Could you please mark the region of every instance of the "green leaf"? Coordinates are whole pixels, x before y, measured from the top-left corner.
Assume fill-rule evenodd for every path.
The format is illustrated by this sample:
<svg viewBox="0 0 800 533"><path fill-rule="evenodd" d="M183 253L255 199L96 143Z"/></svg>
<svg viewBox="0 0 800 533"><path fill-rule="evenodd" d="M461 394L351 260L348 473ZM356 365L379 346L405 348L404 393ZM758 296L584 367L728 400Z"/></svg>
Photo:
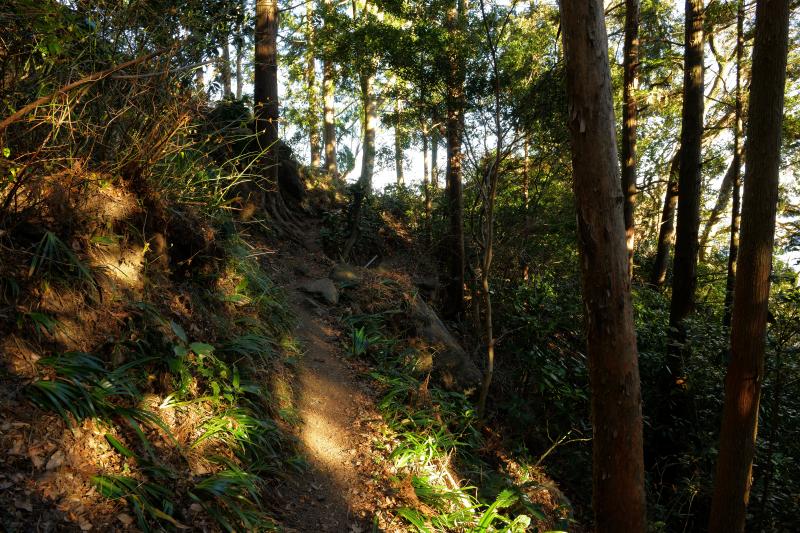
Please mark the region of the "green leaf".
<svg viewBox="0 0 800 533"><path fill-rule="evenodd" d="M104 245L108 246L116 244L119 240L119 236L115 235L108 236L96 236L91 238L90 243Z"/></svg>
<svg viewBox="0 0 800 533"><path fill-rule="evenodd" d="M423 516L419 511L409 508L399 508L397 514L404 518L417 528L420 533L431 533L431 530L427 526Z"/></svg>
<svg viewBox="0 0 800 533"><path fill-rule="evenodd" d="M118 478L111 478L107 476L99 475L101 476L94 476L90 479L101 495L107 498L114 499L118 499L126 496L127 492L120 486L121 484L117 482Z"/></svg>
<svg viewBox="0 0 800 533"><path fill-rule="evenodd" d="M173 321L170 322L172 330L177 337L185 343L188 343L188 338L184 330L180 325Z"/></svg>
<svg viewBox="0 0 800 533"><path fill-rule="evenodd" d="M189 346L192 352L198 355L211 355L214 350L213 346L205 343L197 342L192 342Z"/></svg>
<svg viewBox="0 0 800 533"><path fill-rule="evenodd" d="M128 448L123 445L117 438L110 434L105 434L105 437L109 444L118 451L122 455L129 458L134 456L134 452Z"/></svg>
<svg viewBox="0 0 800 533"><path fill-rule="evenodd" d="M4 147L2 152L4 157L8 158L11 154L11 152L10 148L6 147Z"/></svg>

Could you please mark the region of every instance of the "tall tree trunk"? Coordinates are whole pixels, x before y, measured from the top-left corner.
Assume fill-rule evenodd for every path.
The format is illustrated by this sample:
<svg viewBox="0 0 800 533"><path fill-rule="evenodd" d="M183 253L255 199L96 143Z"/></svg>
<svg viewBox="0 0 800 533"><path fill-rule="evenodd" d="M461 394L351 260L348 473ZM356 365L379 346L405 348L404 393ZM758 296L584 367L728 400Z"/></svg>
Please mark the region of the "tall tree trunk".
<svg viewBox="0 0 800 533"><path fill-rule="evenodd" d="M493 160L487 163L491 166L486 170L482 185L483 195L481 238L482 252L480 278L484 307L484 336L486 344L486 367L484 371L478 405L478 419L482 422L486 420L487 401L493 377L495 362L495 340L493 332L493 309L490 286L490 277L494 248L494 213L497 187L504 150L504 134L502 130L501 93L498 52L498 41L502 38L502 34L496 37L492 35L486 13L484 0L480 0L481 13L491 60L494 96L494 113L495 147Z"/></svg>
<svg viewBox="0 0 800 533"><path fill-rule="evenodd" d="M782 123L788 47L789 0L757 0L749 110L746 143L746 161L742 214L741 245L738 261L731 331L731 358L725 382L725 399L709 531L713 533L743 532L752 479L752 464L754 455L761 387L764 374L766 328L778 193Z"/></svg>
<svg viewBox="0 0 800 533"><path fill-rule="evenodd" d="M439 186L438 150L440 141L439 131L437 125L434 123L431 133L431 184L434 190L438 190Z"/></svg>
<svg viewBox="0 0 800 533"><path fill-rule="evenodd" d="M277 189L278 155L278 130L279 120L277 66L277 45L278 15L277 0L256 0L254 103L257 135L260 147L267 150L267 187Z"/></svg>
<svg viewBox="0 0 800 533"><path fill-rule="evenodd" d="M429 145L429 133L427 128L423 123L422 132L423 156L423 183L425 214L426 236L430 244L432 237L432 194L430 180L430 168Z"/></svg>
<svg viewBox="0 0 800 533"><path fill-rule="evenodd" d="M327 174L334 178L338 178L338 172L336 148L335 106L335 97L334 70L332 61L326 56L323 62L323 105L324 109L323 128L323 141L325 153L325 166ZM325 0L324 5L325 26L329 24L329 19L333 5L333 0Z"/></svg>
<svg viewBox="0 0 800 533"><path fill-rule="evenodd" d="M242 11L237 21L236 52L236 78L237 82L236 89L236 99L240 100L242 98L244 81L243 78L243 45L244 41L243 22L244 13ZM241 9L244 10L246 6L242 5Z"/></svg>
<svg viewBox="0 0 800 533"><path fill-rule="evenodd" d="M633 260L635 233L635 224L634 213L637 191L636 164L636 145L637 111L636 90L638 86L639 14L639 0L626 0L624 55L623 110L621 156L622 160L622 188L624 196L624 217L628 255L628 264L629 276L633 276Z"/></svg>
<svg viewBox="0 0 800 533"><path fill-rule="evenodd" d="M735 97L735 116L733 168L732 189L732 204L729 251L726 281L726 290L724 308L723 324L726 328L730 326L731 321L739 245L739 236L741 220L740 198L741 190L741 169L742 121L741 69L743 57L744 37L743 29L744 19L744 0L739 0L737 10L736 82Z"/></svg>
<svg viewBox="0 0 800 533"><path fill-rule="evenodd" d="M223 86L223 97L228 98L233 94L232 89L231 60L229 46L229 35L226 30L221 43L222 55L222 67L221 71Z"/></svg>
<svg viewBox="0 0 800 533"><path fill-rule="evenodd" d="M315 32L313 22L313 0L307 0L306 5L306 62L305 77L308 100L307 121L309 129L310 159L310 166L315 169L321 167L321 151L319 129L319 97L316 78L315 53Z"/></svg>
<svg viewBox="0 0 800 533"><path fill-rule="evenodd" d="M447 183L447 210L449 222L449 232L445 249L448 274L446 286L446 303L443 313L450 318L459 318L463 316L464 306L465 257L463 225L462 160L462 137L464 125L464 116L465 98L464 91L465 69L463 53L458 42L462 32L466 10L466 0L454 0L448 8L446 24L452 39L447 76L446 99L447 115L446 119L447 159L446 179Z"/></svg>
<svg viewBox="0 0 800 533"><path fill-rule="evenodd" d="M243 28L247 4L246 0L241 0L238 6L236 28L235 44L236 56L235 60L236 76L237 83L236 88L236 99L242 99L244 82L243 77L243 71L244 45L245 37Z"/></svg>
<svg viewBox="0 0 800 533"><path fill-rule="evenodd" d="M651 285L656 288L662 288L665 282L669 258L669 252L674 238L675 228L674 222L676 209L678 201L678 178L680 163L680 147L671 160L660 225L657 246L657 251L651 278Z"/></svg>
<svg viewBox="0 0 800 533"><path fill-rule="evenodd" d="M377 117L376 99L374 93L374 73L371 71L361 73L361 84L363 108L363 141L362 164L361 175L358 181L360 185L367 193L371 187L374 170L376 150L375 141Z"/></svg>
<svg viewBox="0 0 800 533"><path fill-rule="evenodd" d="M394 138L395 150L394 154L395 158L396 180L397 185L404 185L404 175L403 168L404 164L403 141L403 134L400 122L401 103L398 97L395 101L395 113L397 116L397 121L395 125L395 134Z"/></svg>
<svg viewBox="0 0 800 533"><path fill-rule="evenodd" d="M523 280L527 282L530 280L530 266L526 251L526 247L530 232L531 223L531 219L529 211L530 203L530 166L529 147L530 143L528 133L523 133L523 175L522 192L523 200L522 205L524 214L523 229L523 250L521 258L522 274Z"/></svg>
<svg viewBox="0 0 800 533"><path fill-rule="evenodd" d="M354 197L350 207L349 217L349 235L344 244L342 254L346 260L349 256L360 235L360 226L362 205L364 200L371 192L375 160L375 131L377 120L376 100L373 93L374 75L373 70L367 71L366 67L360 75L363 112L362 124L363 128L363 145L361 173L353 193Z"/></svg>
<svg viewBox="0 0 800 533"><path fill-rule="evenodd" d="M596 532L645 532L645 499L642 431L642 411L637 349L634 329L623 215L618 202L622 194L616 139L603 4L601 0L561 0L561 17L566 65L574 188L576 198L583 293L586 316L587 347L592 394L593 454L593 507Z"/></svg>
<svg viewBox="0 0 800 533"><path fill-rule="evenodd" d="M669 330L670 342L666 369L673 387L684 378L683 361L685 353L685 320L694 309L695 298L700 206L702 146L704 99L703 28L703 0L686 0L685 11L685 41L683 102L680 147L679 191L676 239L673 272L673 289L670 311Z"/></svg>

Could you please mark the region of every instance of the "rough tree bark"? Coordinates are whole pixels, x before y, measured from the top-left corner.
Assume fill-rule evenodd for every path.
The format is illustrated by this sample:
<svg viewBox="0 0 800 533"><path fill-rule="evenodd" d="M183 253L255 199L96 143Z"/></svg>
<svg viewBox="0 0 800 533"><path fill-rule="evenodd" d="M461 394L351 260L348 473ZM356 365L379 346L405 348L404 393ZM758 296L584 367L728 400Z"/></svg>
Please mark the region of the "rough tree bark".
<svg viewBox="0 0 800 533"><path fill-rule="evenodd" d="M740 252L738 262L731 330L731 358L725 382L725 399L713 499L709 527L711 533L744 532L747 505L750 493L761 388L764 372L766 328L778 193L782 123L788 47L789 0L756 0L756 20L746 146L747 165L745 169Z"/></svg>
<svg viewBox="0 0 800 533"><path fill-rule="evenodd" d="M566 65L574 185L578 219L579 244L592 400L593 450L593 503L596 532L645 532L645 499L642 431L642 411L637 349L634 329L623 215L618 201L622 194L617 149L603 4L601 0L561 0L561 17Z"/></svg>
<svg viewBox="0 0 800 533"><path fill-rule="evenodd" d="M458 43L466 11L466 0L454 0L447 9L446 26L450 33L451 42L446 84L446 99L447 115L446 119L447 161L446 177L447 185L447 208L449 227L444 262L447 266L446 300L443 314L450 319L463 317L464 307L465 256L463 225L462 160L462 137L464 125L464 116L465 96L464 92L465 70L464 59Z"/></svg>
<svg viewBox="0 0 800 533"><path fill-rule="evenodd" d="M624 72L623 91L623 110L621 156L622 160L622 188L624 196L624 217L628 255L628 264L629 276L633 276L633 258L635 242L635 223L634 214L637 191L636 162L637 109L636 90L638 86L639 22L639 0L626 0L624 55L623 68Z"/></svg>

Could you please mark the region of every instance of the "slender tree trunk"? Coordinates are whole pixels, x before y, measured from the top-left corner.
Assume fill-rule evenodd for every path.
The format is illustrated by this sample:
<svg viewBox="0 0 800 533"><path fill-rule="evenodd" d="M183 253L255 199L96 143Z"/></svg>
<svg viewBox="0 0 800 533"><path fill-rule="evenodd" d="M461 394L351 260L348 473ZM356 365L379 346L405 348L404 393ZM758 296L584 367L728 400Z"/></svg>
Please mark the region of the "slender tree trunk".
<svg viewBox="0 0 800 533"><path fill-rule="evenodd" d="M255 57L254 101L257 134L260 147L267 150L267 187L277 189L278 153L277 141L278 137L279 113L277 67L277 45L278 15L277 0L256 0Z"/></svg>
<svg viewBox="0 0 800 533"><path fill-rule="evenodd" d="M242 98L244 82L243 75L244 42L245 38L243 28L245 15L247 7L246 0L241 0L238 7L235 44L236 54L235 63L236 61L236 78L237 82L236 89L236 99L240 100Z"/></svg>
<svg viewBox="0 0 800 533"><path fill-rule="evenodd" d="M438 151L440 140L438 129L434 123L431 133L431 184L434 190L438 190L439 186Z"/></svg>
<svg viewBox="0 0 800 533"><path fill-rule="evenodd" d="M360 235L360 225L363 200L371 193L375 159L375 131L377 120L376 100L373 93L374 73L365 69L360 75L362 96L363 116L362 122L363 130L363 145L361 174L354 190L354 195L349 214L349 235L344 244L342 255L346 260L349 256Z"/></svg>
<svg viewBox="0 0 800 533"><path fill-rule="evenodd" d="M459 44L454 44L449 55L449 65L447 75L446 100L447 111L446 126L447 148L447 168L446 173L447 189L447 210L449 221L449 233L445 250L448 267L448 278L446 286L446 302L444 313L448 318L459 318L463 316L464 307L465 256L463 225L462 160L462 137L464 125L464 115L465 97L464 92L465 70L464 59ZM462 31L466 8L466 0L454 0L448 8L446 24L452 39L458 41Z"/></svg>
<svg viewBox="0 0 800 533"><path fill-rule="evenodd" d="M404 164L403 141L403 135L402 128L400 123L401 103L399 99L395 99L395 113L397 116L397 122L395 125L395 136L394 140L395 148L395 155L396 181L397 185L404 185L404 175L403 168Z"/></svg>
<svg viewBox="0 0 800 533"><path fill-rule="evenodd" d="M621 155L622 159L622 186L624 197L624 218L626 234L626 244L628 252L628 264L629 276L633 276L633 258L635 242L635 225L634 212L637 193L636 160L636 145L637 111L636 91L638 87L639 11L639 0L626 0L625 34L624 49L623 115Z"/></svg>
<svg viewBox="0 0 800 533"><path fill-rule="evenodd" d="M622 193L616 139L603 3L599 0L561 0L561 17L566 65L572 150L573 180L576 199L583 293L586 317L587 348L592 392L593 456L593 505L596 532L645 532L645 499L642 431L642 411L636 340L634 329L623 215L618 203Z"/></svg>
<svg viewBox="0 0 800 533"><path fill-rule="evenodd" d="M426 235L429 243L432 241L432 195L430 178L429 135L428 129L423 124L422 133L423 155L423 183L425 210Z"/></svg>
<svg viewBox="0 0 800 533"><path fill-rule="evenodd" d="M698 250L704 98L703 32L703 0L686 0L685 11L685 41L683 102L680 149L679 190L676 239L673 272L673 290L671 302L669 327L670 345L667 360L667 372L673 387L684 380L683 360L685 355L685 320L694 309L696 284L696 273Z"/></svg>
<svg viewBox="0 0 800 533"><path fill-rule="evenodd" d="M651 285L656 288L661 288L665 284L670 248L674 239L675 229L674 222L676 209L678 201L678 178L680 163L680 148L671 160L668 176L668 182L665 194L658 239L656 257L651 278Z"/></svg>
<svg viewBox="0 0 800 533"><path fill-rule="evenodd" d="M376 101L373 88L374 84L374 73L370 71L361 74L361 85L364 117L363 128L363 139L362 168L359 182L364 189L368 192L371 187L374 170L376 150L375 140L377 117Z"/></svg>
<svg viewBox="0 0 800 533"><path fill-rule="evenodd" d="M480 0L481 13L491 58L492 74L494 82L494 109L495 151L493 160L486 172L483 184L484 198L482 225L482 256L480 278L484 304L484 334L487 347L486 367L484 372L478 406L478 419L482 422L486 420L487 402L493 377L495 362L495 339L493 333L493 309L490 286L490 273L493 260L494 228L494 213L497 187L504 150L504 137L501 120L501 91L497 42L493 36L487 18L484 0Z"/></svg>
<svg viewBox="0 0 800 533"><path fill-rule="evenodd" d="M741 199L741 173L742 119L741 70L743 57L744 37L743 29L744 17L744 0L739 0L737 11L737 25L736 70L734 149L732 187L732 204L729 251L726 281L726 291L724 305L723 325L727 328L731 323L734 292L739 246L739 236L741 220L741 211L740 207Z"/></svg>
<svg viewBox="0 0 800 533"><path fill-rule="evenodd" d="M764 374L766 328L778 193L782 123L788 47L789 0L757 0L749 110L746 143L746 161L742 212L741 245L738 261L731 331L731 358L725 382L725 401L709 529L710 533L731 533L744 531L747 504L750 493L761 387Z"/></svg>
<svg viewBox="0 0 800 533"><path fill-rule="evenodd" d="M711 238L711 233L714 227L719 221L731 198L734 193L733 188L734 181L740 181L736 175L740 172L743 150L740 141L739 143L735 137L734 142L735 146L732 160L722 180L716 202L709 215L699 239L699 257L701 261L706 259L709 248L709 242ZM733 135L736 136L736 130Z"/></svg>
<svg viewBox="0 0 800 533"><path fill-rule="evenodd" d="M323 62L323 105L324 109L323 128L323 141L325 153L325 166L327 174L333 178L338 178L338 172L336 148L335 106L335 96L334 73L333 62L326 56ZM333 0L325 0L324 7L325 25L329 25L329 19L333 6Z"/></svg>
<svg viewBox="0 0 800 533"><path fill-rule="evenodd" d="M240 100L242 98L244 81L243 78L243 44L244 38L242 26L243 24L242 19L244 14L242 14L237 22L236 54L236 78L237 82L236 89L236 99Z"/></svg>
<svg viewBox="0 0 800 533"><path fill-rule="evenodd" d="M523 178L522 189L523 201L522 205L524 213L523 230L523 254L521 258L522 268L522 279L527 282L530 280L530 266L525 249L530 233L531 219L529 211L530 203L530 179L529 136L525 133L523 143Z"/></svg>
<svg viewBox="0 0 800 533"><path fill-rule="evenodd" d="M320 168L321 164L321 150L319 128L319 96L316 78L315 51L315 32L313 22L313 0L307 0L306 7L306 37L307 41L306 52L306 63L305 76L308 99L307 121L309 129L310 159L310 166L315 169Z"/></svg>
<svg viewBox="0 0 800 533"><path fill-rule="evenodd" d="M233 94L232 89L231 60L229 46L229 34L226 32L221 43L222 55L222 67L221 71L223 84L223 97L228 98Z"/></svg>
<svg viewBox="0 0 800 533"><path fill-rule="evenodd" d="M338 170L336 148L336 133L335 120L333 66L330 60L325 59L323 66L323 84L324 114L323 141L325 149L325 164L327 173L333 177L338 177Z"/></svg>

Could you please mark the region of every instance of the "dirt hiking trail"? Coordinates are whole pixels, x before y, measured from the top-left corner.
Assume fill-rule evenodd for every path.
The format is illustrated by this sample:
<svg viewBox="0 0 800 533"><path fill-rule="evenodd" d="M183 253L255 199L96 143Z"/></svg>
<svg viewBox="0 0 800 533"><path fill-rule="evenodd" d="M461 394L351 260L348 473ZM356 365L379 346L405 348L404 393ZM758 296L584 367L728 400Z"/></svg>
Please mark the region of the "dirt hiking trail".
<svg viewBox="0 0 800 533"><path fill-rule="evenodd" d="M304 474L293 477L282 490L284 503L282 522L288 531L308 532L321 531L359 533L369 531L398 531L395 527L375 529L377 524L385 525L381 509L390 507L391 484L382 468L383 458L372 449L372 442L380 436L376 433L382 422L375 408L375 395L368 382L359 376L364 370L363 364L348 358L342 338L346 336L333 309L302 290L301 286L310 280L327 278L331 263L324 255L316 242L310 239L305 251L297 248L280 254L286 282L287 296L297 320L296 335L302 344L304 354L299 363L293 389L295 405L301 422L296 432L301 452L308 463L308 469Z"/></svg>

